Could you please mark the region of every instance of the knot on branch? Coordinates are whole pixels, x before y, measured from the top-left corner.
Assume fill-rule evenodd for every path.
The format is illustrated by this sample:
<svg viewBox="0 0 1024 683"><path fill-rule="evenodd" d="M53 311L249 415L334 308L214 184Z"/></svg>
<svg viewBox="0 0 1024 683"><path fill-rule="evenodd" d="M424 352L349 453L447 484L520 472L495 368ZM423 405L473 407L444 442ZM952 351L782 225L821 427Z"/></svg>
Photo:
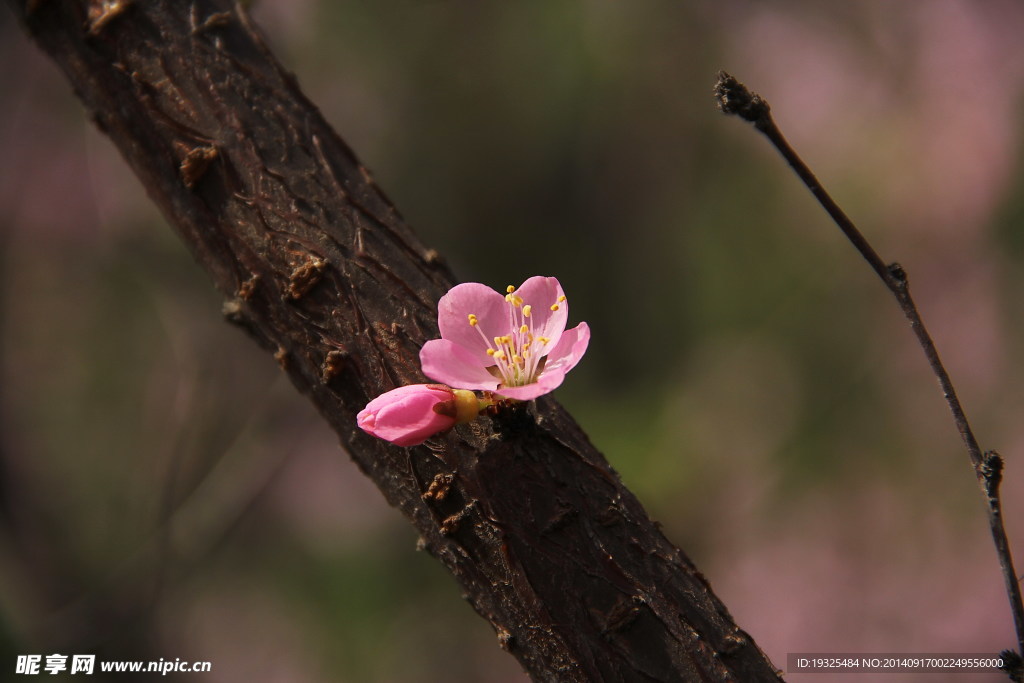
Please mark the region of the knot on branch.
<svg viewBox="0 0 1024 683"><path fill-rule="evenodd" d="M286 291L287 297L292 300L299 300L319 282L328 263L325 259L316 256L312 258L295 267L289 275L289 281Z"/></svg>
<svg viewBox="0 0 1024 683"><path fill-rule="evenodd" d="M192 189L208 170L210 166L218 157L218 150L214 145L196 147L187 152L179 167L180 177L187 188Z"/></svg>
<svg viewBox="0 0 1024 683"><path fill-rule="evenodd" d="M714 87L714 95L719 108L722 112L732 115L736 115L745 120L756 124L766 119L770 111L770 107L767 101L757 94L752 92L735 78L724 71L719 71L717 81Z"/></svg>
<svg viewBox="0 0 1024 683"><path fill-rule="evenodd" d="M886 270L890 279L890 284L894 286L896 289L905 290L908 285L908 277L906 272L899 262L893 262L886 267Z"/></svg>
<svg viewBox="0 0 1024 683"><path fill-rule="evenodd" d="M87 27L89 36L98 36L113 19L120 15L133 4L133 0L93 0L88 7ZM32 3L34 10L38 3Z"/></svg>
<svg viewBox="0 0 1024 683"><path fill-rule="evenodd" d="M984 452L979 471L982 478L986 494L991 499L998 497L998 489L1001 483L1002 474L1004 463L1003 459L994 449Z"/></svg>
<svg viewBox="0 0 1024 683"><path fill-rule="evenodd" d="M433 479L426 492L421 494L421 498L426 501L433 500L441 503L447 496L451 489L455 479L454 473L448 472L443 473L438 473Z"/></svg>
<svg viewBox="0 0 1024 683"><path fill-rule="evenodd" d="M345 349L335 349L327 353L321 367L321 383L328 384L336 377L347 367L350 355Z"/></svg>

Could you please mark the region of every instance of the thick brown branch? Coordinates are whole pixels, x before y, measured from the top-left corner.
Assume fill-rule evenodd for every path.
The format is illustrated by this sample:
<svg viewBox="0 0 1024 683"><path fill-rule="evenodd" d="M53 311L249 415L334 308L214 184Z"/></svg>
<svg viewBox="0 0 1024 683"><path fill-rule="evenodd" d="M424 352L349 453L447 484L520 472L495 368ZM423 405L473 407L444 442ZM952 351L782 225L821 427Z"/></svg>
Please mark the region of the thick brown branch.
<svg viewBox="0 0 1024 683"><path fill-rule="evenodd" d="M244 15L224 0L121 2L74 0L10 0L31 34L62 68L98 125L110 136L226 299L223 312L269 349L300 390L311 398L361 468L418 529L423 546L450 568L478 612L492 623L500 641L537 680L586 681L777 680L777 672L748 636L738 628L686 556L666 540L610 466L556 402L543 400L412 449L393 448L355 428L355 413L372 397L399 384L421 381L417 350L436 333L436 301L454 282L452 275L417 239L354 156L270 54Z"/></svg>

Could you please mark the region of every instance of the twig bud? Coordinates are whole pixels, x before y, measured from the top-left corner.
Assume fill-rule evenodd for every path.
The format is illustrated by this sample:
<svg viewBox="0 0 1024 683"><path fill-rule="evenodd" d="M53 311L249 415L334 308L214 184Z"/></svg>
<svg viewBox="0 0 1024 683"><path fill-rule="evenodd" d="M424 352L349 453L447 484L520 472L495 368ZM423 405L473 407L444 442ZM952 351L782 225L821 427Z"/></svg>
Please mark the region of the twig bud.
<svg viewBox="0 0 1024 683"><path fill-rule="evenodd" d="M717 81L714 87L714 93L718 106L723 113L736 115L745 120L756 124L768 116L770 109L768 102L758 95L752 92L735 78L724 71L719 71Z"/></svg>

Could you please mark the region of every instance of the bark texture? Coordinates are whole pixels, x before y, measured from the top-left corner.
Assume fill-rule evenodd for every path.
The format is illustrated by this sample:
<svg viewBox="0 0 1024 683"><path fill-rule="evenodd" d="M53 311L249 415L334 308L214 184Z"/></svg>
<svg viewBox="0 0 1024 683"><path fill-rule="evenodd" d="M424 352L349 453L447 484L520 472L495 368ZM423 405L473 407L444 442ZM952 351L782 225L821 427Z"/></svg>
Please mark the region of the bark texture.
<svg viewBox="0 0 1024 683"><path fill-rule="evenodd" d="M33 38L62 68L97 125L108 134L224 296L224 315L270 351L298 388L312 400L360 467L419 530L422 546L441 561L461 583L467 600L495 629L498 641L537 681L777 681L777 671L746 633L739 629L689 559L664 536L569 415L549 397L499 414L408 450L369 437L355 427L355 413L372 397L399 384L423 381L418 362L419 346L436 335L436 301L456 281L435 252L424 247L355 157L273 57L241 9L221 0L8 0Z"/></svg>

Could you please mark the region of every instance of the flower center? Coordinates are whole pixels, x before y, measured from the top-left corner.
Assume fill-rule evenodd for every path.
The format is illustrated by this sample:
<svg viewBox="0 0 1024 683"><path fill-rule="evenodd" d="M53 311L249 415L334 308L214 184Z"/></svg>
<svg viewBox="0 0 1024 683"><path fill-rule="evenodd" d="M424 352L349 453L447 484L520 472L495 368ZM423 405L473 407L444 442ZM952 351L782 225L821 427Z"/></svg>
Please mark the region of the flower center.
<svg viewBox="0 0 1024 683"><path fill-rule="evenodd" d="M509 333L489 339L479 327L478 317L474 314L468 314L469 325L477 329L487 346L487 354L496 362L492 369L502 379L502 385L506 387L521 386L535 382L543 367L543 362L550 339L543 336L535 335L531 305L525 304L522 298L515 293L515 287L509 284L505 298L508 305L508 315ZM551 311L557 311L560 303L565 301L564 294L551 307Z"/></svg>

